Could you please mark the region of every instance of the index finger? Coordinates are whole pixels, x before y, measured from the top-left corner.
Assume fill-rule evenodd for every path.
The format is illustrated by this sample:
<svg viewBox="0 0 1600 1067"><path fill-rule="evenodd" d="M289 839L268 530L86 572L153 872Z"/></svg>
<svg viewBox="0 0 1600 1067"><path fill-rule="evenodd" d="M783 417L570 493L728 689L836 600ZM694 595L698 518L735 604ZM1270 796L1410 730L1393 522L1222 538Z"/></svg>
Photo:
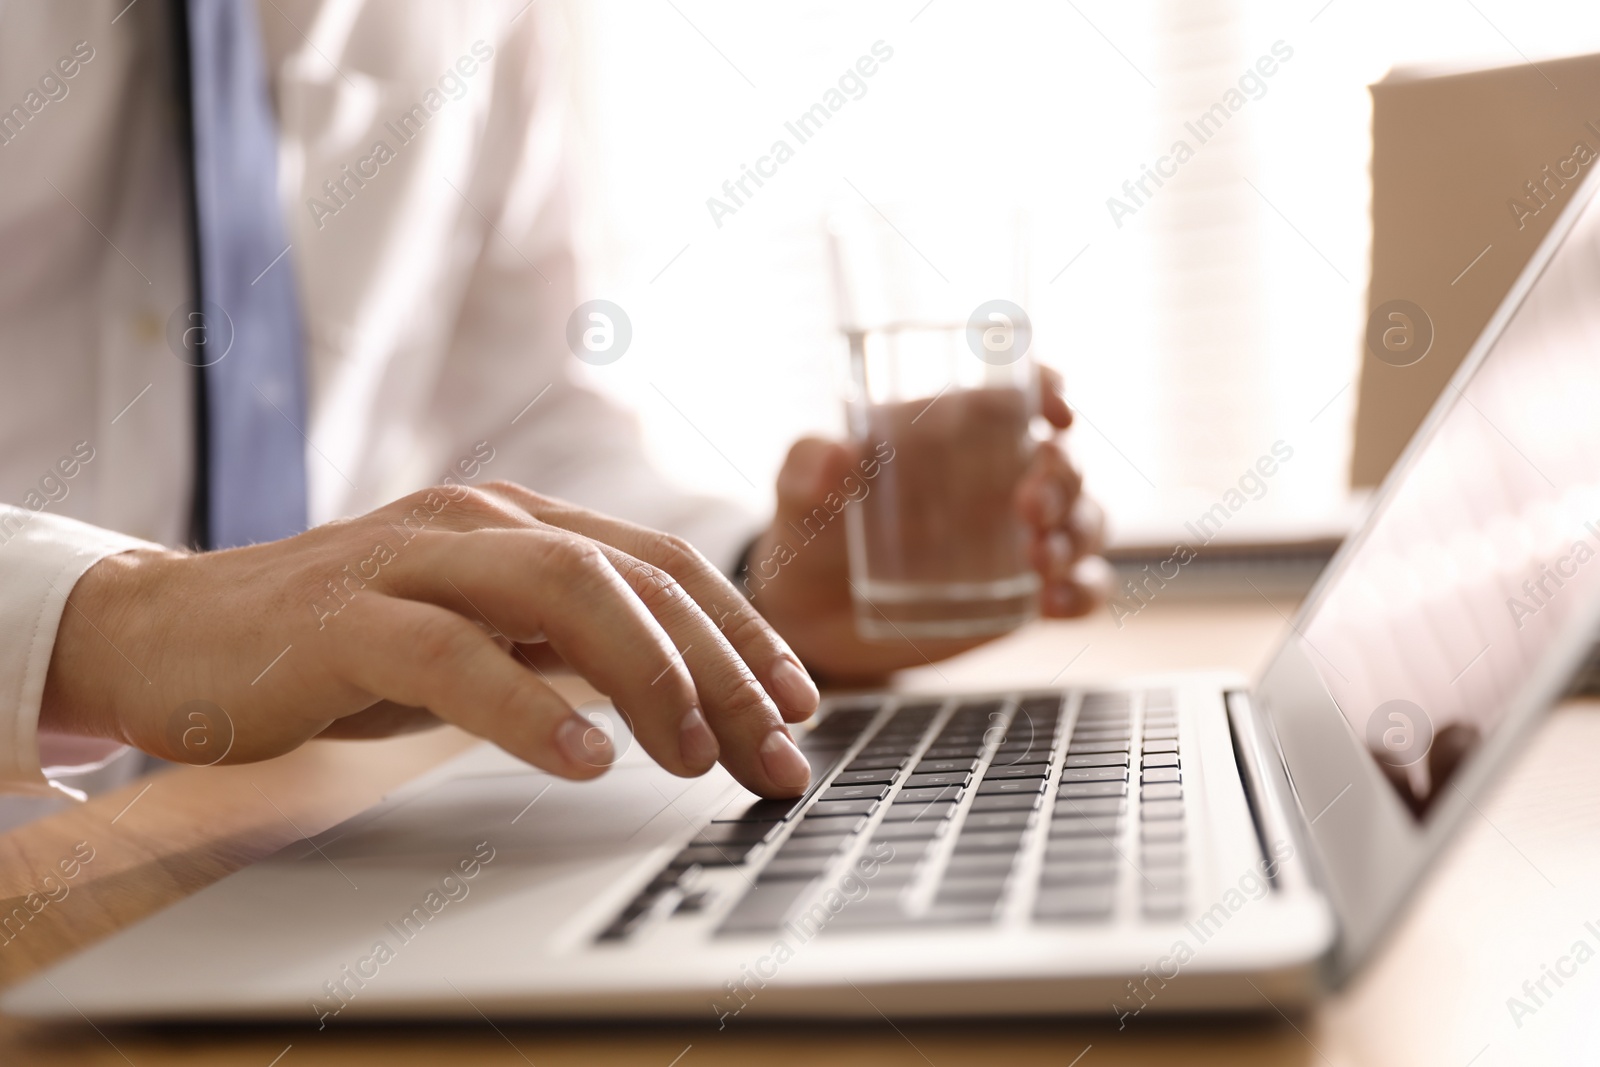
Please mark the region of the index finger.
<svg viewBox="0 0 1600 1067"><path fill-rule="evenodd" d="M793 651L738 591L716 568L683 539L594 513L566 502L547 498L507 481L481 485L483 490L502 495L543 522L600 541L671 574L705 612L748 665L788 723L803 721L817 710L820 694Z"/></svg>

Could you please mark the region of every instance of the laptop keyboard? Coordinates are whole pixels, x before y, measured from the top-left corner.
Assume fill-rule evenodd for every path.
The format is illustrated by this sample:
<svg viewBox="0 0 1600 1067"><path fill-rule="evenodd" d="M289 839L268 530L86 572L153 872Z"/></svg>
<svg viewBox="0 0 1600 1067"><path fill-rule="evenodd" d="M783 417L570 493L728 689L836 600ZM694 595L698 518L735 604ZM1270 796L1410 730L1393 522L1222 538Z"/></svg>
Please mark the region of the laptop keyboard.
<svg viewBox="0 0 1600 1067"><path fill-rule="evenodd" d="M716 926L718 935L743 936L776 931L788 921L804 932L891 929L916 924L989 924L1020 915L1042 924L1110 922L1128 899L1146 920L1171 920L1185 914L1185 822L1177 714L1170 691L1040 693L960 702L902 698L886 717L881 711L893 698L853 701L838 706L799 742L813 766L814 788L803 798L779 801L743 798L716 815L599 935L602 941L625 940L651 920L721 908L699 884L708 870L738 869L736 900Z"/></svg>

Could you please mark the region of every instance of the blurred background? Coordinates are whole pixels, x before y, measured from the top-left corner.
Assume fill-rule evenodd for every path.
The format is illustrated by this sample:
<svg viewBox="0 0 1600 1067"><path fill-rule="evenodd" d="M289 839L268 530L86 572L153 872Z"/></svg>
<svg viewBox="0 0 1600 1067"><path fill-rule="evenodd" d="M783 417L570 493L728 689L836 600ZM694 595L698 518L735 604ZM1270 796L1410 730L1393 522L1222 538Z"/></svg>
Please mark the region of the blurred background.
<svg viewBox="0 0 1600 1067"><path fill-rule="evenodd" d="M765 508L787 444L802 433L842 433L843 343L836 333L823 220L836 207L916 202L952 216L1018 204L1033 218L1031 303L1037 356L1064 372L1080 418L1071 445L1121 542L1171 543L1184 522L1207 508L1278 440L1295 455L1238 527L1282 540L1343 527L1352 512L1349 471L1370 266L1372 85L1397 66L1433 72L1528 63L1600 49L1600 5L1578 3L1441 0L1400 5L1376 0L1167 0L1139 5L1100 0L821 2L775 7L720 0L544 0L534 8L565 58L584 297L605 297L625 306L634 323L633 358L588 372L639 411L662 464L684 482ZM814 105L878 41L893 54L851 99L734 213L716 220L706 204L780 138L798 144L784 126ZM1203 145L1187 129L1266 55L1277 68ZM922 211L897 221L930 266L929 286L962 271ZM1196 153L1141 204L1123 190L1183 138ZM1137 209L1113 218L1111 196Z"/></svg>

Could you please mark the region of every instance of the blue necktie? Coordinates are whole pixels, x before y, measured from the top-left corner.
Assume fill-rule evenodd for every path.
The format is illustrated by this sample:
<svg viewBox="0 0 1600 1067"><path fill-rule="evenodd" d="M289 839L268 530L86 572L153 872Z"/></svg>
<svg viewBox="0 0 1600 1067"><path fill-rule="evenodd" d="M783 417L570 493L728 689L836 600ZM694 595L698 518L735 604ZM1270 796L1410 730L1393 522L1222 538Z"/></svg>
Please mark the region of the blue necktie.
<svg viewBox="0 0 1600 1067"><path fill-rule="evenodd" d="M204 503L207 548L223 548L282 538L306 529L307 522L305 455L306 396L301 324L284 222L277 196L277 138L269 101L254 0L177 0L186 4L198 284L205 329L204 358Z"/></svg>

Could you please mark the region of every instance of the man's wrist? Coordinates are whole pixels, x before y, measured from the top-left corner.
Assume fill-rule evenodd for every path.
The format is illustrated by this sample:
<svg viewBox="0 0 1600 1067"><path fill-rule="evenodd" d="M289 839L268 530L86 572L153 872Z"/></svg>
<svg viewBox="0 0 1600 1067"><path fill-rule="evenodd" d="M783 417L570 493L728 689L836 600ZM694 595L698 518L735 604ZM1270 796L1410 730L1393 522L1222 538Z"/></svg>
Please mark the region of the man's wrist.
<svg viewBox="0 0 1600 1067"><path fill-rule="evenodd" d="M143 590L151 585L152 571L181 554L152 546L106 556L87 569L70 590L53 646L38 718L38 730L48 733L113 739L128 743L116 715L131 709L134 701L119 697L121 677L136 678L140 686L149 685L142 622L157 610Z"/></svg>

